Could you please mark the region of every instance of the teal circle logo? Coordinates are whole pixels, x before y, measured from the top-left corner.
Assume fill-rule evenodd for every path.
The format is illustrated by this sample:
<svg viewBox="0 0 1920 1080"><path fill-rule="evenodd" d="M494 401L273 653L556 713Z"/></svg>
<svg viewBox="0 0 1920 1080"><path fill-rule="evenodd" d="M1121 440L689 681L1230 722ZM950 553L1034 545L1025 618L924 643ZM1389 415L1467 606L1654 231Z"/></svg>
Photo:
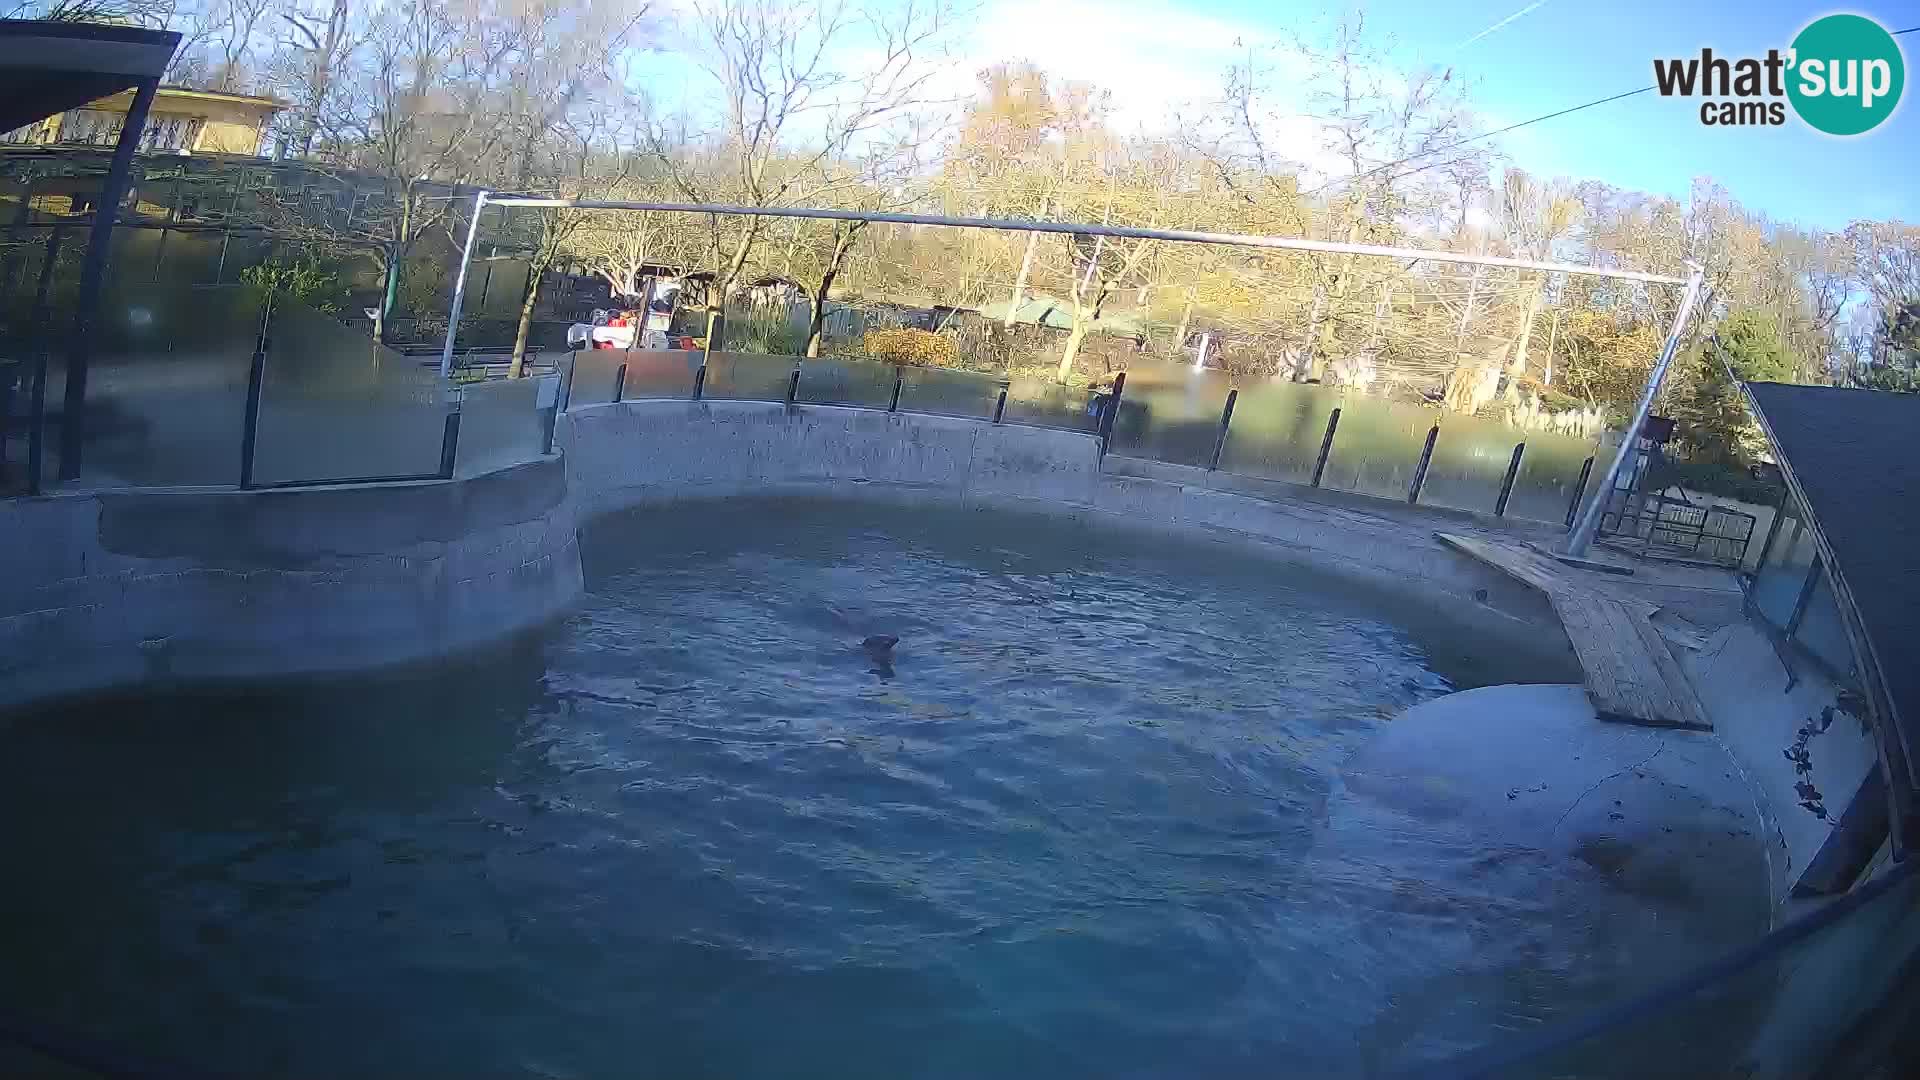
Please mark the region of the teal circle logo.
<svg viewBox="0 0 1920 1080"><path fill-rule="evenodd" d="M1891 116L1900 99L1904 85L1904 58L1897 42L1887 30L1871 19L1851 13L1824 16L1807 25L1793 40L1787 91L1795 112L1814 129L1836 136L1852 136L1870 131Z"/></svg>

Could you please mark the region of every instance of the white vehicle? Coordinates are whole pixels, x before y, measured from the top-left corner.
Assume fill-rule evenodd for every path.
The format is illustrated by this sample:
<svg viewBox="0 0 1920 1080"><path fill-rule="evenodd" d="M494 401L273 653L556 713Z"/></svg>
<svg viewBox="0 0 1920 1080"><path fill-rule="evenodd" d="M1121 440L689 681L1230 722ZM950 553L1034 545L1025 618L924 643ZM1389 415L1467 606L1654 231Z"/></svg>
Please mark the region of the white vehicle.
<svg viewBox="0 0 1920 1080"><path fill-rule="evenodd" d="M633 348L638 327L625 317L611 314L604 310L595 310L592 324L575 323L568 328L567 341L570 348L618 349L623 350Z"/></svg>

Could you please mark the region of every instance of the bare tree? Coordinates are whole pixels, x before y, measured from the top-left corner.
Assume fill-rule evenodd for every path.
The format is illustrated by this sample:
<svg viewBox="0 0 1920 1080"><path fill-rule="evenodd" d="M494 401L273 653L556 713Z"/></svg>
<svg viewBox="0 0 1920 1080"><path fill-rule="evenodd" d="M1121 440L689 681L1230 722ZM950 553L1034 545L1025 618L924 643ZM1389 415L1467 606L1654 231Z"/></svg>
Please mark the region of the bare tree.
<svg viewBox="0 0 1920 1080"><path fill-rule="evenodd" d="M701 63L720 91L721 115L711 138L727 167L716 174L697 175L672 150L674 144L656 129L652 149L676 187L692 201L729 201L756 207L812 204L853 181L845 170L822 167L846 155L927 100L927 87L937 73L936 54L951 26L944 0L907 0L903 3L858 7L841 0L694 0L689 24ZM709 311L718 311L745 267L764 225L751 217L731 240L729 253L716 261L716 279L708 295Z"/></svg>
<svg viewBox="0 0 1920 1080"><path fill-rule="evenodd" d="M157 29L165 27L175 16L176 0L21 0L10 7L0 8L0 19L33 19L58 22L101 23L145 26Z"/></svg>
<svg viewBox="0 0 1920 1080"><path fill-rule="evenodd" d="M323 118L332 103L336 71L346 67L358 42L351 32L349 0L322 0L324 6L311 10L297 5L282 13L286 36L280 43L273 83L295 107L276 122L284 125L275 151L281 157L290 152L301 158L311 155Z"/></svg>

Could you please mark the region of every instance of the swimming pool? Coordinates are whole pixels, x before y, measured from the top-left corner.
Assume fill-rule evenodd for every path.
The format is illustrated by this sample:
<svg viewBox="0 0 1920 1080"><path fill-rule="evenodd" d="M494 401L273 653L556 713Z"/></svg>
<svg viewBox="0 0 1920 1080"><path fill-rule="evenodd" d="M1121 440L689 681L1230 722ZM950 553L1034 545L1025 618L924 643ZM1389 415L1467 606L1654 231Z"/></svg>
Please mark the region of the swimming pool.
<svg viewBox="0 0 1920 1080"><path fill-rule="evenodd" d="M1342 765L1407 707L1471 685L1572 678L1548 659L1478 642L1421 605L1259 560L1225 544L1127 539L1047 518L841 503L752 501L649 509L604 519L582 537L590 596L576 615L532 639L433 671L69 706L14 719L0 777L15 875L0 897L7 1011L157 1057L250 1075L1127 1077L1358 1074L1432 1058L1611 999L1763 929L1690 894L1626 896L1588 863L1489 848L1444 816L1403 814L1342 782Z"/></svg>

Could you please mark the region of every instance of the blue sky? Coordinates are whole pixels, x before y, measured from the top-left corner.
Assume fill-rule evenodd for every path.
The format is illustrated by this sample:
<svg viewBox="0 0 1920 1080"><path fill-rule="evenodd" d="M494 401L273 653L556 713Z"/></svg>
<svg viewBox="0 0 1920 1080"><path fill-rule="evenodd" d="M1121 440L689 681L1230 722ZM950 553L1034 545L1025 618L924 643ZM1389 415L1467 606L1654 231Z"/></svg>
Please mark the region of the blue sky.
<svg viewBox="0 0 1920 1080"><path fill-rule="evenodd" d="M1819 15L1845 10L1871 16L1892 30L1920 25L1920 0L1882 0L1833 6L1777 0L1707 3L1690 0L1374 0L1365 4L1370 34L1390 35L1396 62L1450 64L1456 77L1470 80L1484 130L1653 83L1652 59L1696 55L1703 45L1735 58L1787 47L1800 28ZM1541 175L1603 180L1621 187L1683 198L1698 175L1717 179L1743 204L1782 222L1837 230L1857 219L1920 218L1920 38L1920 32L1901 38L1908 65L1905 99L1893 118L1865 136L1839 140L1815 132L1790 114L1784 127L1718 128L1699 123L1697 102L1650 93L1530 126L1498 139L1511 164ZM980 0L943 69L943 92L959 98L975 91L974 72L998 60L1031 59L1056 78L1090 80L1112 91L1122 125L1165 129L1171 111L1219 97L1222 70L1245 54L1234 42L1268 43L1321 28L1343 8L1337 0ZM664 99L704 90L706 78L681 56L656 54L648 59L651 89ZM1475 41L1467 40L1532 5L1532 9ZM1312 143L1309 122L1297 137ZM685 0L663 0L668 11Z"/></svg>
<svg viewBox="0 0 1920 1080"><path fill-rule="evenodd" d="M1920 33L1900 38L1907 56L1909 89L1895 117L1865 136L1844 140L1823 136L1790 117L1786 127L1718 128L1700 125L1695 103L1648 94L1537 124L1500 138L1515 165L1540 173L1606 180L1623 187L1682 196L1695 176L1712 175L1743 203L1783 221L1836 229L1862 217L1920 221L1920 108L1913 104L1914 58L1920 54ZM1495 127L1652 83L1652 58L1695 55L1704 44L1732 56L1762 55L1768 47L1785 48L1802 25L1822 14L1844 9L1873 17L1892 30L1920 24L1920 3L1872 3L1832 7L1768 0L1741 3L1551 0L1463 48L1467 39L1529 6L1530 0L1380 0L1366 5L1370 28L1393 33L1401 56L1453 65L1457 75L1475 79L1474 101ZM1327 10L1315 4L1235 2L1203 6L1212 16L1276 29Z"/></svg>

